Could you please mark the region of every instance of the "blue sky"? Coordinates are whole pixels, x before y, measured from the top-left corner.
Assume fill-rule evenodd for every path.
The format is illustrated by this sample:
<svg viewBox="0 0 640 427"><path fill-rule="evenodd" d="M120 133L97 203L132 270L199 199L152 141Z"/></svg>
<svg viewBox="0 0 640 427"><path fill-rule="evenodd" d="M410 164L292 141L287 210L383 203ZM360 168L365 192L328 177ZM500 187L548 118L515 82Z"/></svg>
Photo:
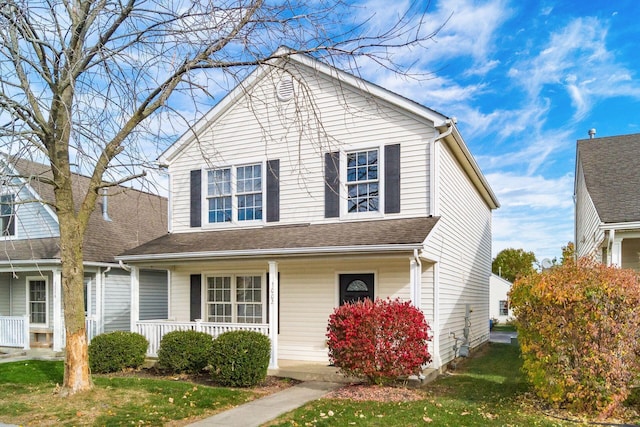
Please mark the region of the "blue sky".
<svg viewBox="0 0 640 427"><path fill-rule="evenodd" d="M501 203L493 218L493 254L510 247L533 251L538 259L560 257L562 246L573 239L573 192L576 140L588 138L588 129L595 128L599 137L640 132L640 23L640 2L635 0L586 1L456 0L430 2L429 21L434 27L451 17L447 24L421 54L416 65L418 70L433 73L430 79L420 82L410 81L363 68L363 76L383 86L413 99L448 116L456 116L462 134ZM374 7L389 7L387 2L381 0L368 3Z"/></svg>

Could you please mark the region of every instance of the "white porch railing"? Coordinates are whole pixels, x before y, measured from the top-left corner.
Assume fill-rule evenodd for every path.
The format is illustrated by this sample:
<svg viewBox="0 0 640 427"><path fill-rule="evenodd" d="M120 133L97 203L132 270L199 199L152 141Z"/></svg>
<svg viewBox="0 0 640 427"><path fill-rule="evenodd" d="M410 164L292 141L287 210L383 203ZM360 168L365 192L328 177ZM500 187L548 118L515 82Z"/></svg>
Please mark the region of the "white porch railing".
<svg viewBox="0 0 640 427"><path fill-rule="evenodd" d="M0 316L0 346L5 347L16 347L26 349L30 349L30 343L29 320L28 316Z"/></svg>
<svg viewBox="0 0 640 427"><path fill-rule="evenodd" d="M96 318L92 316L90 316L85 318L85 323L87 338L87 342L90 343L93 338L97 335L98 335L98 323Z"/></svg>
<svg viewBox="0 0 640 427"><path fill-rule="evenodd" d="M149 341L149 347L147 352L147 356L156 358L162 337L169 332L180 330L193 330L207 333L215 338L224 332L240 330L256 331L269 337L269 324L248 324L226 323L211 323L199 321L191 322L177 322L165 320L149 320L147 321L140 321L136 322L136 332L144 336Z"/></svg>

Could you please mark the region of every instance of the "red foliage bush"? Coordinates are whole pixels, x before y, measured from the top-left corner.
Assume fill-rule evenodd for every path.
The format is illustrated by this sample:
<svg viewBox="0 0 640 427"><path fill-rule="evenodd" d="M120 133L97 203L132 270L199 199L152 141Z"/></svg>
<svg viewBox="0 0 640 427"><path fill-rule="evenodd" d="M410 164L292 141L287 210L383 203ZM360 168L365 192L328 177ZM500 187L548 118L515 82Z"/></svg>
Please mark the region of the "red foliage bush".
<svg viewBox="0 0 640 427"><path fill-rule="evenodd" d="M534 274L517 280L510 293L510 301L517 319L516 323L523 357L523 368L538 395L553 405L584 413L596 413L606 417L618 409L629 393L640 372L639 346L640 320L640 283L636 272L602 265L588 260L580 260L576 262L569 262L541 274Z"/></svg>
<svg viewBox="0 0 640 427"><path fill-rule="evenodd" d="M327 335L330 361L346 375L367 379L373 383L379 384L405 376L419 373L421 366L431 361L427 345L429 338L429 327L422 312L408 302L386 299L366 300L353 303L348 303L335 309L329 320Z"/></svg>

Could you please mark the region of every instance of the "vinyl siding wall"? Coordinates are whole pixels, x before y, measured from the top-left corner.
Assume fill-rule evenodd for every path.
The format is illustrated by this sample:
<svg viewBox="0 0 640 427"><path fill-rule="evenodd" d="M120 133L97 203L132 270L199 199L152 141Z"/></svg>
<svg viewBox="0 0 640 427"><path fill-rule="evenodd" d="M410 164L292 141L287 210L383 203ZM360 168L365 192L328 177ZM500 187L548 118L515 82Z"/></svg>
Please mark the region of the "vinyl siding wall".
<svg viewBox="0 0 640 427"><path fill-rule="evenodd" d="M54 216L40 203L19 203L22 201L29 201L34 200L34 196L28 191L26 187L22 186L16 194L16 204L15 208L16 222L16 227L15 236L8 239L32 239L54 237L59 236L59 226Z"/></svg>
<svg viewBox="0 0 640 427"><path fill-rule="evenodd" d="M454 333L458 338L462 338L465 325L466 304L469 304L471 311L470 343L473 348L488 340L489 332L489 281L491 270L491 211L450 151L446 144L440 144L439 154L440 172L439 205L441 218L436 231L428 240L427 252L439 256L439 318L440 331L432 331L439 336L441 360L443 365L454 358L454 340L450 333Z"/></svg>
<svg viewBox="0 0 640 427"><path fill-rule="evenodd" d="M113 269L106 274L104 285L104 308L103 312L104 320L104 332L110 332L118 330L130 330L130 307L131 285L130 273L125 271Z"/></svg>
<svg viewBox="0 0 640 427"><path fill-rule="evenodd" d="M0 274L0 316L8 316L12 315L11 306L11 276L8 274Z"/></svg>
<svg viewBox="0 0 640 427"><path fill-rule="evenodd" d="M600 220L596 210L587 189L582 168L579 166L577 171L575 217L576 233L575 239L576 245L576 253L578 257L593 255L600 259L602 255L599 249L600 245L604 238L604 231L599 229ZM603 263L607 260L601 260Z"/></svg>
<svg viewBox="0 0 640 427"><path fill-rule="evenodd" d="M276 100L275 89L278 78L275 74L265 77L252 92L252 96L243 98L200 134L198 141L191 142L172 162L169 168L173 188L171 204L172 232L200 231L190 227L190 200L189 187L190 171L199 168L220 167L276 159L280 159L280 223L324 222L324 153L341 150L362 149L379 147L382 155L384 145L401 143L401 212L387 217L422 216L428 214L428 160L427 143L435 134L432 124L420 121L379 101L374 102L371 97L337 85L323 77L296 70L297 77L305 81L306 89L298 88L298 97L286 103ZM207 205L203 199L202 212L206 213Z"/></svg>
<svg viewBox="0 0 640 427"><path fill-rule="evenodd" d="M139 281L140 306L139 311L140 320L164 319L168 317L168 294L167 273L164 271L156 271L144 270L140 272Z"/></svg>
<svg viewBox="0 0 640 427"><path fill-rule="evenodd" d="M388 297L408 300L410 295L409 283L410 279L410 256L407 254L382 257L346 256L337 258L333 257L321 257L277 260L280 277L280 309L279 358L284 359L318 361L327 362L326 329L329 316L338 305L339 293L338 281L340 273L375 273L375 295L383 298ZM268 267L268 260L252 260L241 262L228 262L222 261L176 268L171 272L171 318L178 321L189 321L189 300L190 275L221 272L241 274L245 272L266 274ZM203 295L203 318L205 314L204 299Z"/></svg>

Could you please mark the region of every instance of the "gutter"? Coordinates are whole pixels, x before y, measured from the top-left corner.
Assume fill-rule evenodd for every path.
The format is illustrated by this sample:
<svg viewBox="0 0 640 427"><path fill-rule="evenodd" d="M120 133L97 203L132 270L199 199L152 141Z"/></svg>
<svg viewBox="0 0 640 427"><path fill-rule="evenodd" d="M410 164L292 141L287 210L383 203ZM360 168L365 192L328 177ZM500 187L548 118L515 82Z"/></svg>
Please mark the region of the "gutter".
<svg viewBox="0 0 640 427"><path fill-rule="evenodd" d="M177 260L219 258L250 257L255 258L267 256L285 256L306 255L329 254L357 254L383 252L399 252L414 251L423 247L422 243L416 243L414 244L391 245L351 246L321 247L295 248L284 248L257 250L253 249L229 251L219 251L197 252L173 253L152 254L144 255L123 255L115 257L116 260L126 262L165 260Z"/></svg>

